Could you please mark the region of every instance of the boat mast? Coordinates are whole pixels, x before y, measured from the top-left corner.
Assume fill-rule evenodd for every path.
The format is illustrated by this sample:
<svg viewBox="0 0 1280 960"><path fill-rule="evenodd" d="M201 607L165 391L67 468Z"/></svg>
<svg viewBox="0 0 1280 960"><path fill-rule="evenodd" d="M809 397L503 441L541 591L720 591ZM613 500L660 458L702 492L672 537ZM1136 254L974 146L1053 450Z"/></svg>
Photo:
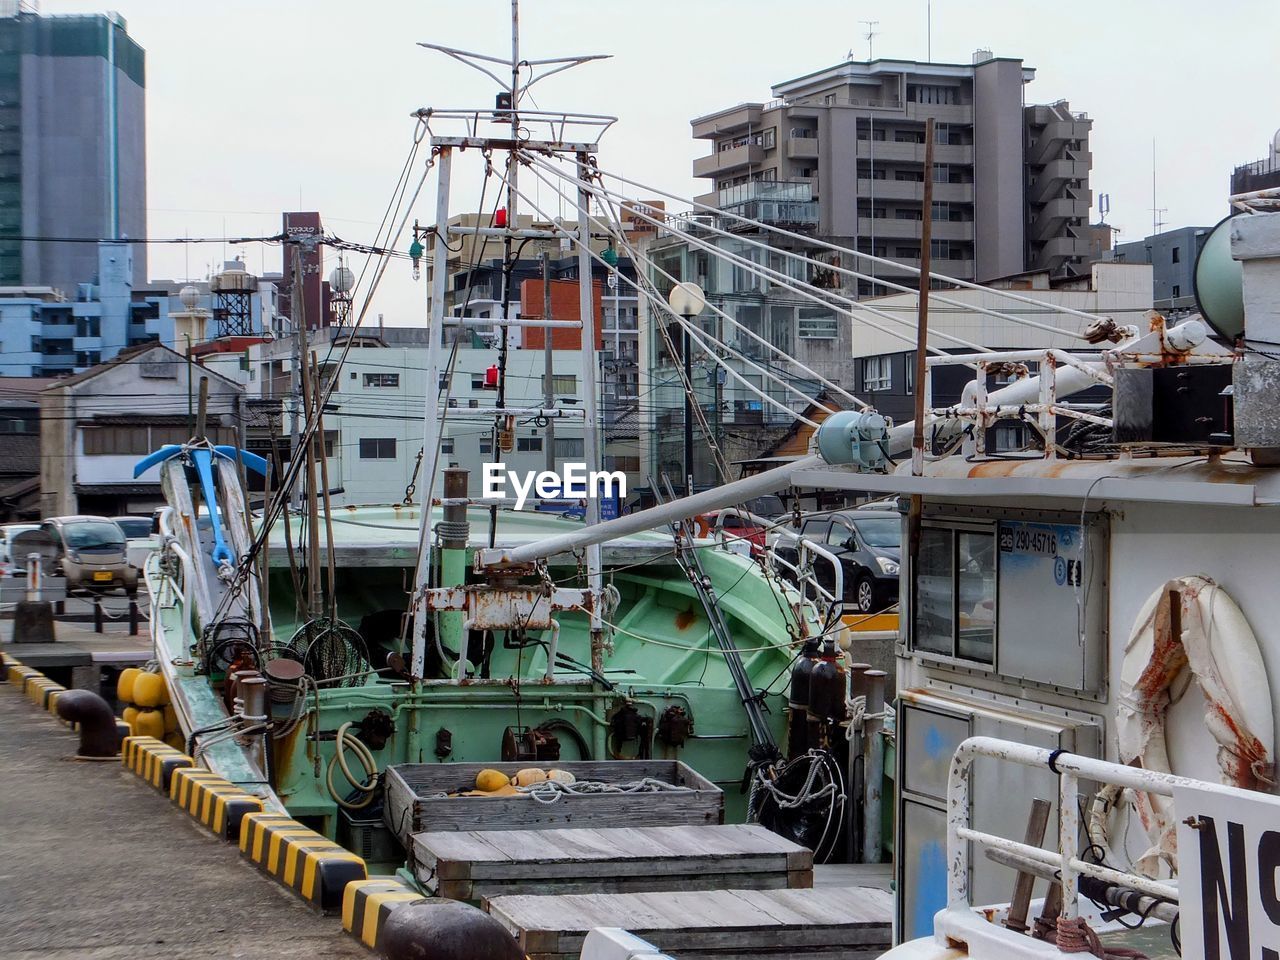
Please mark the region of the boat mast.
<svg viewBox="0 0 1280 960"><path fill-rule="evenodd" d="M439 176L434 236L424 419L424 467L427 479L423 496L418 559L414 585L415 624L410 662L411 675L420 679L424 674L429 619L436 611L456 609L457 596L449 591L463 584L437 583L435 591L428 589L437 554L430 516L440 461L442 368L449 236L502 236L504 252L504 303L509 303L514 240L554 238L558 230L521 229L518 222L520 150L532 150L547 156L574 157L577 175L584 180L591 172L596 139L574 140L566 136L567 129L585 129L599 136L615 121L613 117L534 110L521 117L520 99L537 80L602 57L596 54L525 61L520 54L519 0L511 0L511 53L509 60L428 43L420 44L475 68L499 84L511 99L505 108L510 132L501 137L483 136L480 128L489 115L500 124L504 111L501 101L492 113L470 110L419 110L416 115L425 121L448 122L464 126L465 136L430 136ZM504 347L509 326L544 326L544 349L552 352L551 330L557 326L575 326L580 330L583 394L580 408L583 419L584 459L588 478L602 470L598 416L596 343L598 334L594 305L590 243L590 192L585 186L577 192L577 231L567 232L577 244L581 321L573 324L545 317L540 321L508 318L504 309L500 322ZM507 150L506 187L507 223L499 228L449 226L449 187L453 149L478 148L486 157L492 149ZM590 613L592 667L602 669L603 633L600 610L603 588L600 546L591 544L584 552L587 588L579 600L551 601L554 609L588 609ZM585 525L599 524L599 503L594 495L585 498ZM500 418L532 412L511 407L503 392L493 415ZM465 638L455 638L459 652L454 681L464 679ZM528 612L520 613L513 595L513 626L529 620ZM549 132L545 140L532 138L524 123ZM509 85L494 72L499 64L510 68ZM459 327L468 326L468 318L457 318ZM521 82L521 68L527 69L529 77ZM549 661L548 676L555 666Z"/></svg>

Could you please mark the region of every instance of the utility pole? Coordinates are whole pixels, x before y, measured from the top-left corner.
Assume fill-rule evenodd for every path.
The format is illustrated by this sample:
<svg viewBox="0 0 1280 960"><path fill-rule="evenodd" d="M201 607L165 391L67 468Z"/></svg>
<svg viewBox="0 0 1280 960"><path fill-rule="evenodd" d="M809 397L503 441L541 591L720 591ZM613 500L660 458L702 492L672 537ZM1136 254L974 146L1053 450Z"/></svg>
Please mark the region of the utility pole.
<svg viewBox="0 0 1280 960"><path fill-rule="evenodd" d="M303 401L302 365L306 354L306 337L301 276L302 266L300 247L295 245L292 255L293 272L290 310L293 327L293 352L291 376L290 415L290 462L301 454L300 447L301 425L299 416ZM301 508L302 491L300 485L295 482L289 493L291 510L296 514Z"/></svg>
<svg viewBox="0 0 1280 960"><path fill-rule="evenodd" d="M554 406L555 401L553 385L554 379L553 337L554 329L548 325L544 330L544 380L543 387L544 407L549 410ZM543 306L543 321L552 320L552 296L550 260L550 251L544 250L542 256ZM549 416L545 430L544 450L545 470L555 472L555 418Z"/></svg>
<svg viewBox="0 0 1280 960"><path fill-rule="evenodd" d="M935 129L934 118L928 117L925 126L925 146L922 225L921 232L921 263L919 279L914 395L914 413L911 470L913 476L923 475L925 441L924 426L927 367L928 301L930 285L932 228L933 168ZM923 501L920 494L912 494L910 501L908 520L908 554L913 584L919 554L921 521ZM916 609L914 593L911 598L912 610Z"/></svg>

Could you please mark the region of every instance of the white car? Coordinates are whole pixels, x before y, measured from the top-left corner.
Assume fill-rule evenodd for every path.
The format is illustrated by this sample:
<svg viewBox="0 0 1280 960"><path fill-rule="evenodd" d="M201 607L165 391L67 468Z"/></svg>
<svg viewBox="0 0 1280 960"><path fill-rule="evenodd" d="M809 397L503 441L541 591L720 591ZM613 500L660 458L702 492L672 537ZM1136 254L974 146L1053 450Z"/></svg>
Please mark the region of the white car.
<svg viewBox="0 0 1280 960"><path fill-rule="evenodd" d="M22 577L26 575L27 553L19 546L15 546L15 538L20 534L41 529L39 523L14 523L0 526L0 577Z"/></svg>
<svg viewBox="0 0 1280 960"><path fill-rule="evenodd" d="M159 546L159 538L155 530L156 524L152 517L123 516L112 518L124 530L127 540L127 560L133 566L141 570L147 559Z"/></svg>

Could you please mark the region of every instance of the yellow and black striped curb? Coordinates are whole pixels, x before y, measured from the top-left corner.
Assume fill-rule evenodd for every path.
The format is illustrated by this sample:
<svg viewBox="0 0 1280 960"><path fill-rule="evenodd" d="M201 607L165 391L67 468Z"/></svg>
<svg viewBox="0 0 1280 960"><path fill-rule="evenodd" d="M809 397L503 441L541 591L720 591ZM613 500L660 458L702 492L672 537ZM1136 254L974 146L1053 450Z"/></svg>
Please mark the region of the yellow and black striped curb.
<svg viewBox="0 0 1280 960"><path fill-rule="evenodd" d="M170 792L172 775L175 770L194 766L193 759L158 739L147 736L130 736L123 739L121 751L122 763L144 780L166 794Z"/></svg>
<svg viewBox="0 0 1280 960"><path fill-rule="evenodd" d="M286 815L266 812L246 814L241 823L239 846L242 854L325 913L334 913L342 909L344 889L349 882L368 879L364 859Z"/></svg>
<svg viewBox="0 0 1280 960"><path fill-rule="evenodd" d="M400 879L383 877L349 882L345 888L342 905L342 920L344 929L366 946L375 950L379 949L381 935L384 925L394 909L406 903L425 899L424 895Z"/></svg>
<svg viewBox="0 0 1280 960"><path fill-rule="evenodd" d="M38 673L26 678L23 690L26 696L38 707L43 710L48 710L51 696L66 690L64 686L53 681Z"/></svg>
<svg viewBox="0 0 1280 960"><path fill-rule="evenodd" d="M65 724L58 715L56 709L57 697L68 688L46 677L40 672L23 664L15 658L6 654L3 658L2 675L12 685L20 689L24 695L39 707L45 710Z"/></svg>
<svg viewBox="0 0 1280 960"><path fill-rule="evenodd" d="M247 814L263 812L263 800L250 794L241 787L206 769L188 766L172 769L169 787L170 799L221 838L234 842L240 839L243 819Z"/></svg>

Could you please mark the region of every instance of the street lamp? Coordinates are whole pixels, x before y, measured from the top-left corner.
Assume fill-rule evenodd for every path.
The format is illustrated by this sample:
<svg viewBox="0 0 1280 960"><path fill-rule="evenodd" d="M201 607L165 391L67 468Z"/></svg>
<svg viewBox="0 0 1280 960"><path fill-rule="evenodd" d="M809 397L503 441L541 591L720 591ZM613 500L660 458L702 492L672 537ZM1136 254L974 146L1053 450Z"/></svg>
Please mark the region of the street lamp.
<svg viewBox="0 0 1280 960"><path fill-rule="evenodd" d="M693 437L692 420L693 408L690 328L694 319L705 309L706 303L705 293L699 285L691 282L682 282L675 285L667 297L673 313L683 318L682 357L685 388L684 423L684 468L686 484L686 496L694 493L693 473Z"/></svg>

